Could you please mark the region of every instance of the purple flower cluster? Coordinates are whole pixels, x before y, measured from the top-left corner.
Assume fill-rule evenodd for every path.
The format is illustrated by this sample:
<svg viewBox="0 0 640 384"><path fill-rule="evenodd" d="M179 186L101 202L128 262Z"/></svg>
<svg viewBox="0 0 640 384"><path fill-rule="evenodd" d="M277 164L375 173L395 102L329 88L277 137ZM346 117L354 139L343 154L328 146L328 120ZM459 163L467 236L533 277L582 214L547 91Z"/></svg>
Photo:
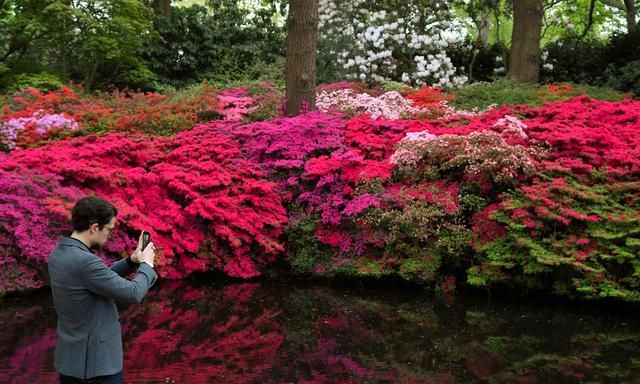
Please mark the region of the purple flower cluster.
<svg viewBox="0 0 640 384"><path fill-rule="evenodd" d="M346 216L355 216L361 213L367 209L371 207L380 207L380 202L377 196L368 193L364 193L366 194L359 195L346 204L345 208L342 213Z"/></svg>
<svg viewBox="0 0 640 384"><path fill-rule="evenodd" d="M198 126L194 129L214 130L218 134L227 136L235 140L240 144L245 158L251 161L261 163L268 176L278 175L280 187L297 186L298 180L293 174L303 167L306 160L315 153L323 151L327 152L344 145L345 123L340 116L329 116L321 112L311 112L306 114L294 117L286 117L244 125L240 125L229 122L214 122Z"/></svg>
<svg viewBox="0 0 640 384"><path fill-rule="evenodd" d="M42 111L38 111L30 117L22 117L10 119L0 125L0 143L4 143L10 150L15 148L17 139L19 133L28 127L32 127L39 136L43 136L49 131L53 129L75 131L79 129L78 123L73 119L62 114L47 114Z"/></svg>

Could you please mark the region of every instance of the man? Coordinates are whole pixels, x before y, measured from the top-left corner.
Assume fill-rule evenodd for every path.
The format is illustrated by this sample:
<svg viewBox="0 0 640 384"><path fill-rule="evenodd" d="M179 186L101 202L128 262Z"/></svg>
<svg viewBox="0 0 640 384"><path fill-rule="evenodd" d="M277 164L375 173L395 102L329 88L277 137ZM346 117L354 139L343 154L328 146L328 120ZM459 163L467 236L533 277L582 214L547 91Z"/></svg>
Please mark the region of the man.
<svg viewBox="0 0 640 384"><path fill-rule="evenodd" d="M140 303L150 287L156 282L157 275L154 269L155 248L152 242L142 251L142 240L131 256L115 263L110 268L90 249L100 249L105 245L115 228L117 209L111 203L97 196L90 196L79 199L72 210L73 232L70 237L63 237L50 255L48 265L53 298L57 314L57 341L53 365L60 376L60 383L123 383L123 360L121 331L118 312L115 302L126 304ZM124 277L136 271L135 277L130 281Z"/></svg>

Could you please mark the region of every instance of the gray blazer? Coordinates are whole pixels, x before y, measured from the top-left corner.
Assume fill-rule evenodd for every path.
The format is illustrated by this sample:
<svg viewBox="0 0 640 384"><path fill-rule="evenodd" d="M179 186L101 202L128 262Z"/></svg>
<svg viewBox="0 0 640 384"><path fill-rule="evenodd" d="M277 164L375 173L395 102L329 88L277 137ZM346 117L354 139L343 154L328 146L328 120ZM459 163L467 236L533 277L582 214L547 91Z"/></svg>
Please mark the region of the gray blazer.
<svg viewBox="0 0 640 384"><path fill-rule="evenodd" d="M157 274L150 265L143 263L139 265L134 280L129 280L124 277L135 271L124 258L113 264L110 268L97 256L92 253L82 241L67 237L63 237L49 256L48 268L53 298L57 314L57 342L54 357L54 368L61 374L84 379L99 376L115 374L123 369L122 341L118 310L115 302L126 304L140 303L150 287L156 282Z"/></svg>

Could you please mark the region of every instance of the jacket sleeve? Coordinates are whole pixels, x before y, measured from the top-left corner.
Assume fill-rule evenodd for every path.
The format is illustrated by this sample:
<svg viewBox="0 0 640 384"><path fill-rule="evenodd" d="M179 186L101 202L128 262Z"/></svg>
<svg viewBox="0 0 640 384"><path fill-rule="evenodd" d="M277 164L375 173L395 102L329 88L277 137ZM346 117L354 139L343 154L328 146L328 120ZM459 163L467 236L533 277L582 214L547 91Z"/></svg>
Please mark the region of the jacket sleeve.
<svg viewBox="0 0 640 384"><path fill-rule="evenodd" d="M122 277L117 273L106 266L102 260L97 257L93 257L86 265L82 274L86 288L95 293L112 299L120 303L129 304L140 303L146 294L148 290L155 282L157 278L156 272L147 263L142 263L138 269L135 277L131 280Z"/></svg>
<svg viewBox="0 0 640 384"><path fill-rule="evenodd" d="M136 269L131 267L125 258L120 260L111 265L110 269L115 272L120 276L125 277L132 273L136 271Z"/></svg>

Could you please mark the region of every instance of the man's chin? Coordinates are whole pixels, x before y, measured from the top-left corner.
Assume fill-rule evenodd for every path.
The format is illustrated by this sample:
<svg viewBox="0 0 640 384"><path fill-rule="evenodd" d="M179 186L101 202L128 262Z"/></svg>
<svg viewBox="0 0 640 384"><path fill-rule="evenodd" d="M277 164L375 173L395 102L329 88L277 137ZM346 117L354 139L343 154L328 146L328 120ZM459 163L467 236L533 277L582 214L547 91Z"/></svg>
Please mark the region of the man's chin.
<svg viewBox="0 0 640 384"><path fill-rule="evenodd" d="M98 251L102 250L104 248L104 244L97 243L93 243L92 245L91 243L90 249Z"/></svg>

